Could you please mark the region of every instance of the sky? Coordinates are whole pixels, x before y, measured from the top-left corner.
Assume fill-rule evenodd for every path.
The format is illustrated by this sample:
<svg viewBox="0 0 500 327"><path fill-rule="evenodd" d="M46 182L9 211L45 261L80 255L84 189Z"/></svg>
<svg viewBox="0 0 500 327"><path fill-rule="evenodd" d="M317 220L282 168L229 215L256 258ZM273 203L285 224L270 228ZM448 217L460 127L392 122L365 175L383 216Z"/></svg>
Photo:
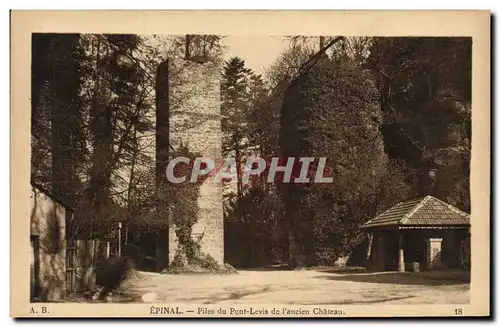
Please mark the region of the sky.
<svg viewBox="0 0 500 327"><path fill-rule="evenodd" d="M237 56L245 60L246 66L258 74L263 74L265 69L267 68L276 60L280 53L286 49L289 43L281 36L273 36L243 35L241 36L228 36L223 39L223 44L227 47L225 57L226 60L232 57Z"/></svg>

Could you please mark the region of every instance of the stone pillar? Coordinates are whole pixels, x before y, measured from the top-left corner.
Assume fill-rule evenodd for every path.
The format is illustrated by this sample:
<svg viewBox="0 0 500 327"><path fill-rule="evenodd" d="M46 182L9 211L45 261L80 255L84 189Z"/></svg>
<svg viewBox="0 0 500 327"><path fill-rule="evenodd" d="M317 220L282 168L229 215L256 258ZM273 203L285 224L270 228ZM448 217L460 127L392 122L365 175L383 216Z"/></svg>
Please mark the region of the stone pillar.
<svg viewBox="0 0 500 327"><path fill-rule="evenodd" d="M442 267L441 253L442 245L442 238L428 238L427 241L427 258L426 262L427 268L431 270L433 269L437 269Z"/></svg>
<svg viewBox="0 0 500 327"><path fill-rule="evenodd" d="M169 146L177 148L181 143L188 146L190 152L198 152L202 156L214 160L216 168L222 159L221 107L220 92L221 75L219 67L212 63L197 63L192 61L172 59L168 63L168 94L169 116ZM224 262L223 214L222 183L214 183L214 177L210 177L200 186L200 196L198 200L199 214L199 219L193 228L193 239L201 238L201 246L203 252L212 256L220 264ZM173 228L169 229L169 260L173 259L177 245L177 240Z"/></svg>
<svg viewBox="0 0 500 327"><path fill-rule="evenodd" d="M367 234L367 245L365 261L365 267L369 269L372 267L372 256L373 238L373 232L372 234L371 232Z"/></svg>
<svg viewBox="0 0 500 327"><path fill-rule="evenodd" d="M398 238L398 271L400 272L404 272L405 270L404 250L403 247L403 235L400 231L399 233Z"/></svg>

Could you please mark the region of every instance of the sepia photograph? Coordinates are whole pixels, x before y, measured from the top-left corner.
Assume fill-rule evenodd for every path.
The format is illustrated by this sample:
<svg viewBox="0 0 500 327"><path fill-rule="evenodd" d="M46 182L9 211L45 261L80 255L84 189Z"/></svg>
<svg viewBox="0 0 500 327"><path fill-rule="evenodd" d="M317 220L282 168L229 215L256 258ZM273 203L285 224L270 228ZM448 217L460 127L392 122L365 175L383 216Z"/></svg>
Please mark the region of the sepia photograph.
<svg viewBox="0 0 500 327"><path fill-rule="evenodd" d="M471 271L489 268L489 261L472 255L474 232L471 215L476 210L471 186L473 125L473 112L489 113L488 107L478 108L473 104L474 37L467 35L404 36L336 33L306 34L232 34L229 28L226 33L182 33L30 31L29 36L29 92L29 120L23 122L29 132L29 178L30 217L17 216L10 219L29 221L29 253L22 258L30 278L17 283L29 285L29 314L50 316L50 303L95 307L122 304L121 311L143 303L142 315L154 317L211 316L246 317L352 317L367 304L382 312L387 305L411 307L449 305L448 316L467 315L466 309L471 303ZM474 218L474 224L489 226L489 214ZM28 222L18 241L27 244ZM490 294L483 293L485 304ZM487 185L489 180L475 181Z"/></svg>

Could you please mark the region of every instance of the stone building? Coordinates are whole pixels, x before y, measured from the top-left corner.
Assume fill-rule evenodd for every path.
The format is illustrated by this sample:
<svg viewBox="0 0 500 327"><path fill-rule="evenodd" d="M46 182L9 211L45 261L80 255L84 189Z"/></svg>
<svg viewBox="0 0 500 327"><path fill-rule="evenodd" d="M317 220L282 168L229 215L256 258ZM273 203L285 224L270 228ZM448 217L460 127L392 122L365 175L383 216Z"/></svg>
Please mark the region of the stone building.
<svg viewBox="0 0 500 327"><path fill-rule="evenodd" d="M156 143L157 161L157 186L165 180L166 167L170 159L168 154L170 150L178 148L181 143L188 146L189 150L200 154L213 160L216 164L222 160L221 104L220 95L221 74L218 66L210 62L203 63L180 59L170 59L159 66L157 77L157 139ZM199 212L199 220L193 229L193 238L201 237L202 251L211 255L219 264L224 262L223 213L222 184L213 182L213 177L209 177L200 188L200 196L198 200ZM178 245L173 227L168 229L168 240L163 239L163 247L168 247L168 261L160 268L165 268L173 258Z"/></svg>
<svg viewBox="0 0 500 327"><path fill-rule="evenodd" d="M369 265L374 271L391 270L397 270L402 272L406 270L423 269L429 270L447 268L456 268L470 265L470 215L432 196L427 196L423 198L400 203L364 224L361 229L369 234L368 251Z"/></svg>
<svg viewBox="0 0 500 327"><path fill-rule="evenodd" d="M30 198L31 204L30 231L31 257L30 267L31 289L31 301L60 301L64 299L66 295L66 253L65 230L66 216L72 214L68 207L40 188L33 186Z"/></svg>

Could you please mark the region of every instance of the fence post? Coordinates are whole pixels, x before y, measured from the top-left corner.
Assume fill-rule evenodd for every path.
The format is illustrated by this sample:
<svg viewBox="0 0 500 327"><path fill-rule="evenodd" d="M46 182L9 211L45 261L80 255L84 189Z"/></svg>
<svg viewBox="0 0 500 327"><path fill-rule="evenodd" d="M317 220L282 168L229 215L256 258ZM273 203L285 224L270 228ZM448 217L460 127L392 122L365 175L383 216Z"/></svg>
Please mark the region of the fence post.
<svg viewBox="0 0 500 327"><path fill-rule="evenodd" d="M97 238L95 241L94 239L94 250L93 255L92 266L95 266L98 261L99 261L100 253L100 242Z"/></svg>
<svg viewBox="0 0 500 327"><path fill-rule="evenodd" d="M122 224L120 221L118 224L118 257L121 257L121 232Z"/></svg>

